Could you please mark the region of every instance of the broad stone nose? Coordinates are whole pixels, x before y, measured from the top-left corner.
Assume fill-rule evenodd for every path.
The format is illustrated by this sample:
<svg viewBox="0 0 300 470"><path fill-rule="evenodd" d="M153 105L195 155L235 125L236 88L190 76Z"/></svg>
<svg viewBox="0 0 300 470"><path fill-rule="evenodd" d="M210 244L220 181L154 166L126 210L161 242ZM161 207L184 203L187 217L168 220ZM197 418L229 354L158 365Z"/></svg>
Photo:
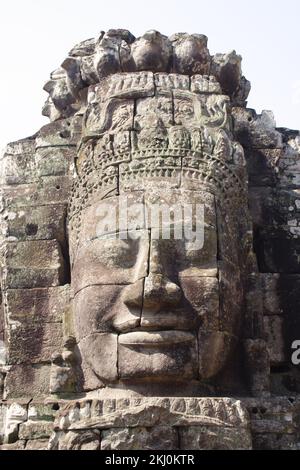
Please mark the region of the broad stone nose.
<svg viewBox="0 0 300 470"><path fill-rule="evenodd" d="M157 312L166 307L173 307L177 305L180 301L182 296L182 292L179 286L170 280L162 274L156 274L150 273L148 277L145 278L143 304L143 309L150 309Z"/></svg>
<svg viewBox="0 0 300 470"><path fill-rule="evenodd" d="M180 287L167 276L172 272L173 252L167 248L167 245L164 240L158 239L151 239L150 244L149 260L148 265L149 272L144 282L143 305L143 310L151 310L152 312L156 312L176 306L180 301L182 296L182 292Z"/></svg>

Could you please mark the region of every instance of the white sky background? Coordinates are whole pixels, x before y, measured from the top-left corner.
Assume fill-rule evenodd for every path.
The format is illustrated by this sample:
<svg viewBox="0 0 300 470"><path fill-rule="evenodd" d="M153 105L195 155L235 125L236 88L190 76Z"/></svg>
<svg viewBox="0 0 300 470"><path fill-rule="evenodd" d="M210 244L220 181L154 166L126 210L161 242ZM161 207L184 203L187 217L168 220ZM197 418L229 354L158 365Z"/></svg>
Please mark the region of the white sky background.
<svg viewBox="0 0 300 470"><path fill-rule="evenodd" d="M0 91L1 114L0 119L0 150L7 143L33 134L49 120L40 114L46 95L42 88L52 70L58 68L70 49L78 42L98 35L99 31L114 28L128 29L137 37L150 29L156 29L167 36L177 32L200 33L208 36L210 53L228 52L234 49L243 56L243 72L252 84L248 105L259 112L263 109L273 109L278 126L300 129L300 56L299 52L300 38L300 0L294 0L153 0L17 0L2 0L0 4L0 54L1 58Z"/></svg>

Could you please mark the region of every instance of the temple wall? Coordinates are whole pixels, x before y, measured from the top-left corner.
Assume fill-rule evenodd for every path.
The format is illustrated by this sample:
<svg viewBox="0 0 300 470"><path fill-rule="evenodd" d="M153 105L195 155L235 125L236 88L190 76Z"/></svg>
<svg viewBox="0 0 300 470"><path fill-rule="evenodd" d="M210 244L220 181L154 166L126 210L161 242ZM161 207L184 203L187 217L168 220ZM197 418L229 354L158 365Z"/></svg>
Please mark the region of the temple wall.
<svg viewBox="0 0 300 470"><path fill-rule="evenodd" d="M294 351L292 345L294 341L299 340L300 324L299 308L300 302L300 267L299 260L300 246L299 242L300 228L300 182L299 178L300 166L300 132L286 129L276 129L273 114L265 111L260 118L253 110L235 109L235 131L238 139L244 147L247 160L249 179L249 201L254 233L254 249L257 257L263 296L264 327L271 361L271 391L276 394L299 393L300 387L299 367L292 364L291 358Z"/></svg>
<svg viewBox="0 0 300 470"><path fill-rule="evenodd" d="M240 400L205 398L201 399L173 398L97 400L81 400L71 403L63 400L33 401L9 401L1 407L0 415L6 435L5 444L1 444L1 450L38 450L42 449L71 450L130 450L134 449L157 450L188 450L219 449L230 450L269 449L278 450L282 449L299 450L299 422L300 404L299 399L275 398L270 399L246 398Z"/></svg>
<svg viewBox="0 0 300 470"><path fill-rule="evenodd" d="M5 350L2 354L6 361L1 366L1 374L4 385L1 390L4 398L48 395L51 358L52 354L61 349L64 335L63 320L68 311L69 297L68 283L70 278L68 259L68 248L66 242L66 213L76 145L69 128L70 123L65 120L57 124L46 125L36 136L9 144L1 160L1 189L2 211L1 223L2 249L2 304L0 329L4 339Z"/></svg>

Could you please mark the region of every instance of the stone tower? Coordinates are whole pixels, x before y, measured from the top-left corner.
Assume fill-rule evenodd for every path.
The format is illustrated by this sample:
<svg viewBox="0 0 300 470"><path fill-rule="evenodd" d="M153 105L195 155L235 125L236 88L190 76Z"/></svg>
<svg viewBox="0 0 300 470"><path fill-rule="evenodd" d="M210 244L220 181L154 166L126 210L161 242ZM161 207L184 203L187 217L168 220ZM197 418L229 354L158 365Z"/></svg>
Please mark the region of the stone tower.
<svg viewBox="0 0 300 470"><path fill-rule="evenodd" d="M271 111L258 115L246 105L251 85L241 72L241 57L235 53L210 55L205 35L178 33L168 38L153 30L136 39L128 30L112 30L76 45L43 88L50 94L42 111L51 121L31 137L8 144L1 161L1 271L0 352L0 440L2 449L300 449L300 374L300 319L298 308L300 297L300 198L300 132L277 128Z"/></svg>

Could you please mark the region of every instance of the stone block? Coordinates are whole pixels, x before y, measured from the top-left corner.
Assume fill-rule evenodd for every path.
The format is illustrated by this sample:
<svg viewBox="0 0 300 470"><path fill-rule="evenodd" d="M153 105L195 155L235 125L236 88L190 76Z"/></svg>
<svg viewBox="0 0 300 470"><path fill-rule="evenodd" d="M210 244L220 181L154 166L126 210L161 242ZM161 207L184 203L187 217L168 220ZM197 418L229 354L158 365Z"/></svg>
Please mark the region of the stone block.
<svg viewBox="0 0 300 470"><path fill-rule="evenodd" d="M175 307L171 309L164 305L164 303L155 291L155 277L149 285L149 278L146 278L146 289L149 289L149 296L146 303L144 300L144 306L141 317L141 328L152 328L190 330L196 329L200 323L203 328L214 329L218 329L219 325L219 301L218 282L217 278L207 277L198 277L182 277L178 283L179 290L174 291L182 295L181 303L177 303L174 295L174 303ZM151 300L151 292L153 297Z"/></svg>
<svg viewBox="0 0 300 470"><path fill-rule="evenodd" d="M77 142L72 141L71 130L71 119L60 119L60 120L53 122L42 127L38 133L36 137L36 148L45 147L49 147L74 146Z"/></svg>
<svg viewBox="0 0 300 470"><path fill-rule="evenodd" d="M100 286L90 286L83 289L77 293L74 299L74 322L78 340L85 337L89 334L96 332L121 331L133 328L138 327L140 323L142 305L143 279L127 286L117 286L112 285Z"/></svg>
<svg viewBox="0 0 300 470"><path fill-rule="evenodd" d="M269 394L270 384L270 361L268 349L265 341L261 339L249 339L244 342L246 374L245 375L249 387L254 396L258 396L266 394Z"/></svg>
<svg viewBox="0 0 300 470"><path fill-rule="evenodd" d="M189 75L198 74L207 75L209 72L211 60L207 46L207 36L198 34L176 33L169 38L173 47L173 68L176 72Z"/></svg>
<svg viewBox="0 0 300 470"><path fill-rule="evenodd" d="M18 207L14 209L5 210L4 217L5 222L3 224L5 236L10 238L10 240L24 241L27 240L47 240L55 239L59 240L62 244L66 242L65 222L66 218L66 205L58 205L44 206L29 207Z"/></svg>
<svg viewBox="0 0 300 470"><path fill-rule="evenodd" d="M2 439L3 442L8 444L13 443L18 440L18 432L20 424L27 420L28 413L27 412L27 402L21 399L20 402L13 402L5 404L2 408L3 410L3 419L1 431Z"/></svg>
<svg viewBox="0 0 300 470"><path fill-rule="evenodd" d="M300 249L300 238L296 237L289 231L283 227L279 227L275 228L266 226L265 228L257 230L254 237L254 249L257 256L260 273L275 273L296 274L300 273L299 261Z"/></svg>
<svg viewBox="0 0 300 470"><path fill-rule="evenodd" d="M191 92L194 93L213 93L222 94L222 91L221 86L213 75L195 75L191 77Z"/></svg>
<svg viewBox="0 0 300 470"><path fill-rule="evenodd" d="M27 138L21 139L20 140L8 143L5 150L7 154L13 155L32 154L34 153L36 144L35 139L36 135L34 135Z"/></svg>
<svg viewBox="0 0 300 470"><path fill-rule="evenodd" d="M281 133L276 130L276 124L273 113L269 111L263 111L261 115L257 115L255 111L251 109L247 109L238 107L232 109L233 120L234 124L234 131L238 141L245 147L256 149L283 149L283 138Z"/></svg>
<svg viewBox="0 0 300 470"><path fill-rule="evenodd" d="M137 428L128 428L110 429L102 431L101 438L101 450L175 450L179 448L178 435L176 428L169 426L156 426L151 428L135 427Z"/></svg>
<svg viewBox="0 0 300 470"><path fill-rule="evenodd" d="M22 439L27 440L44 439L50 436L53 431L53 423L46 421L28 421L20 425L19 432L19 437Z"/></svg>
<svg viewBox="0 0 300 470"><path fill-rule="evenodd" d="M254 226L272 225L275 221L275 216L278 221L278 208L277 199L275 193L276 189L269 187L265 187L249 186L249 207ZM281 216L281 223L284 220Z"/></svg>
<svg viewBox="0 0 300 470"><path fill-rule="evenodd" d="M230 356L233 352L237 343L237 339L231 335L221 331L208 331L200 329L198 336L199 360L199 370L200 378L204 379L208 379L217 375L217 374L224 366L228 361Z"/></svg>
<svg viewBox="0 0 300 470"><path fill-rule="evenodd" d="M70 431L66 433L63 439L60 439L57 443L57 439L55 436L53 444L49 442L52 451L52 445L58 445L58 450L99 450L100 446L100 431L96 430L84 430L82 431Z"/></svg>
<svg viewBox="0 0 300 470"><path fill-rule="evenodd" d="M25 154L15 154L17 155L4 154L0 160L1 164L1 168L0 177L1 184L8 185L16 185L30 183L35 182L36 180L35 157L34 153L29 153Z"/></svg>
<svg viewBox="0 0 300 470"><path fill-rule="evenodd" d="M120 396L124 398L113 398L93 399L91 403L90 398L79 402L63 403L55 419L55 430L78 430L95 428L105 430L113 428L139 427L150 428L157 426L163 426L180 427L218 425L230 428L249 428L249 418L247 410L242 401L231 398L182 397L162 396L129 396L127 390Z"/></svg>
<svg viewBox="0 0 300 470"><path fill-rule="evenodd" d="M278 162L281 156L283 151L280 149L247 149L245 153L247 164L249 179L249 186L275 186L278 181L278 172L279 174L278 166Z"/></svg>
<svg viewBox="0 0 300 470"><path fill-rule="evenodd" d="M53 354L61 351L63 346L63 330L62 323L31 323L27 321L26 323L16 323L8 326L10 332L7 347L7 358L9 364L33 364L43 362L50 362Z"/></svg>
<svg viewBox="0 0 300 470"><path fill-rule="evenodd" d="M0 342L4 340L5 321L4 312L3 295L0 289ZM0 365L1 363L1 358L0 360Z"/></svg>
<svg viewBox="0 0 300 470"><path fill-rule="evenodd" d="M79 344L79 348L83 359L92 370L104 383L108 382L109 383L116 381L118 377L117 364L117 334L94 333L81 340Z"/></svg>
<svg viewBox="0 0 300 470"><path fill-rule="evenodd" d="M50 205L55 204L59 205L68 203L71 180L70 176L48 176L39 178L38 182L29 184L9 186L3 187L3 196L4 200L2 203L4 208L11 210L18 207L31 207L43 205Z"/></svg>
<svg viewBox="0 0 300 470"><path fill-rule="evenodd" d="M148 254L149 246L148 231L142 230L135 233L135 239L129 238L125 241L121 239L99 238L89 242L78 251L72 272L73 279L72 281L75 295L80 290L86 287L96 285L127 285L132 284L143 278L147 275Z"/></svg>
<svg viewBox="0 0 300 470"><path fill-rule="evenodd" d="M123 197L111 195L109 198L88 207L82 211L81 216L82 222L79 237L79 246L86 243L87 240L92 240L96 238L104 238L113 240L119 236L119 232L128 240L133 230L138 229L142 230L146 228L145 218L144 195L142 192L134 192Z"/></svg>
<svg viewBox="0 0 300 470"><path fill-rule="evenodd" d="M5 276L4 281L7 288L15 289L22 288L49 287L60 285L64 283L65 275L64 262L60 246L58 242L53 240L45 240L41 241L30 241L15 243L7 243L5 253Z"/></svg>
<svg viewBox="0 0 300 470"><path fill-rule="evenodd" d="M251 429L252 433L258 434L262 434L277 433L282 435L287 434L293 434L296 430L294 425L291 420L287 419L286 420L280 416L274 416L273 419L269 418L270 419L255 419L251 420Z"/></svg>
<svg viewBox="0 0 300 470"><path fill-rule="evenodd" d="M5 386L5 394L6 398L31 397L37 398L49 394L50 369L50 365L37 365L22 364L18 365L13 365L7 374Z"/></svg>
<svg viewBox="0 0 300 470"><path fill-rule="evenodd" d="M75 149L68 147L47 147L37 149L35 156L36 162L36 170L38 177L69 175L74 166L74 162L76 155Z"/></svg>
<svg viewBox="0 0 300 470"><path fill-rule="evenodd" d="M283 307L281 303L280 296L280 274L276 274L262 273L261 275L260 273L262 291L263 301L263 315L279 315L283 313Z"/></svg>
<svg viewBox="0 0 300 470"><path fill-rule="evenodd" d="M253 433L253 449L256 450L299 450L299 443L297 443L297 438L295 435L291 434L273 433L259 434Z"/></svg>
<svg viewBox="0 0 300 470"><path fill-rule="evenodd" d="M196 378L198 374L197 367L197 345L196 338L191 333L178 331L174 331L148 332L136 332L119 335L118 340L118 366L120 378L130 380L142 378L171 378L179 380Z"/></svg>
<svg viewBox="0 0 300 470"><path fill-rule="evenodd" d="M219 330L239 337L240 333L241 315L241 305L243 292L241 286L241 273L235 264L226 259L218 262L219 292L220 299L219 300L220 305L219 318ZM259 299L256 299L255 304L252 304L252 309L257 308L256 303Z"/></svg>
<svg viewBox="0 0 300 470"><path fill-rule="evenodd" d="M282 366L276 367L272 370L271 378L271 391L273 395L280 396L287 396L296 394L300 394L300 374L299 367L295 367L294 365L289 365L291 366L282 368ZM289 346L293 343L290 343L289 345Z"/></svg>
<svg viewBox="0 0 300 470"><path fill-rule="evenodd" d="M4 430L5 422L6 418L7 406L2 403L0 405L0 444L3 443L4 437ZM1 399L2 401L2 397L1 395Z"/></svg>
<svg viewBox="0 0 300 470"><path fill-rule="evenodd" d="M291 351L291 346L293 342L300 339L300 318L299 314L300 296L300 275L289 275L281 274L278 286L278 290L280 294L280 302L284 317L284 337L287 351Z"/></svg>
<svg viewBox="0 0 300 470"><path fill-rule="evenodd" d="M27 439L25 451L26 450L33 451L37 450L40 451L48 450L48 439L37 439L31 440L32 439L28 440Z"/></svg>
<svg viewBox="0 0 300 470"><path fill-rule="evenodd" d="M264 422L269 421L276 421L284 423L289 426L294 423L297 426L297 414L299 417L299 399L296 397L273 396L265 398L246 398L242 400L250 415L251 422L256 421L263 420ZM268 431L272 432L271 429Z"/></svg>
<svg viewBox="0 0 300 470"><path fill-rule="evenodd" d="M252 450L252 444L251 435L249 429L241 428L227 428L223 426L189 426L191 427L179 428L180 449L185 450Z"/></svg>
<svg viewBox="0 0 300 470"><path fill-rule="evenodd" d="M154 75L155 85L157 90L165 90L163 91L175 89L188 90L189 90L190 85L190 81L188 76L177 74L159 73L155 73Z"/></svg>
<svg viewBox="0 0 300 470"><path fill-rule="evenodd" d="M259 227L268 225L271 226L279 226L296 227L300 225L300 191L295 189L288 189L290 190L267 187L260 187L254 186L249 188L249 194L250 212L255 226Z"/></svg>
<svg viewBox="0 0 300 470"><path fill-rule="evenodd" d="M267 344L270 356L271 365L278 365L284 363L286 359L284 339L283 323L284 321L282 316L276 315L269 315L264 317L264 327L266 336Z"/></svg>
<svg viewBox="0 0 300 470"><path fill-rule="evenodd" d="M17 440L19 441L10 444L6 444L0 445L0 450L3 451L11 451L24 450L26 442L25 440Z"/></svg>
<svg viewBox="0 0 300 470"><path fill-rule="evenodd" d="M33 421L47 421L51 422L54 421L55 416L57 412L56 406L54 406L54 403L47 402L43 401L33 401L29 403L28 408L28 420Z"/></svg>
<svg viewBox="0 0 300 470"><path fill-rule="evenodd" d="M240 88L240 82L242 83L245 78L241 76L241 62L242 58L234 51L230 51L232 52L226 54L218 53L212 56L211 60L210 73L214 75L220 83L222 87L223 92L231 96L231 95L235 96L238 92ZM243 97L244 101L247 97L247 92ZM250 83L248 92L249 94L250 88Z"/></svg>
<svg viewBox="0 0 300 470"><path fill-rule="evenodd" d="M284 150L278 163L279 173L279 185L285 187L299 187L300 161L299 157L299 153L300 149L296 139L292 139L287 142Z"/></svg>
<svg viewBox="0 0 300 470"><path fill-rule="evenodd" d="M62 322L65 310L69 308L70 298L70 289L68 284L64 286L33 289L8 289L6 293L7 311L7 316L8 322L17 322L22 324L27 323L32 324L36 323L38 325L51 322Z"/></svg>
<svg viewBox="0 0 300 470"><path fill-rule="evenodd" d="M18 207L31 206L35 204L33 200L36 196L38 185L37 187L37 183L28 183L28 184L5 186L2 187L1 196L1 207L9 212L14 208Z"/></svg>

